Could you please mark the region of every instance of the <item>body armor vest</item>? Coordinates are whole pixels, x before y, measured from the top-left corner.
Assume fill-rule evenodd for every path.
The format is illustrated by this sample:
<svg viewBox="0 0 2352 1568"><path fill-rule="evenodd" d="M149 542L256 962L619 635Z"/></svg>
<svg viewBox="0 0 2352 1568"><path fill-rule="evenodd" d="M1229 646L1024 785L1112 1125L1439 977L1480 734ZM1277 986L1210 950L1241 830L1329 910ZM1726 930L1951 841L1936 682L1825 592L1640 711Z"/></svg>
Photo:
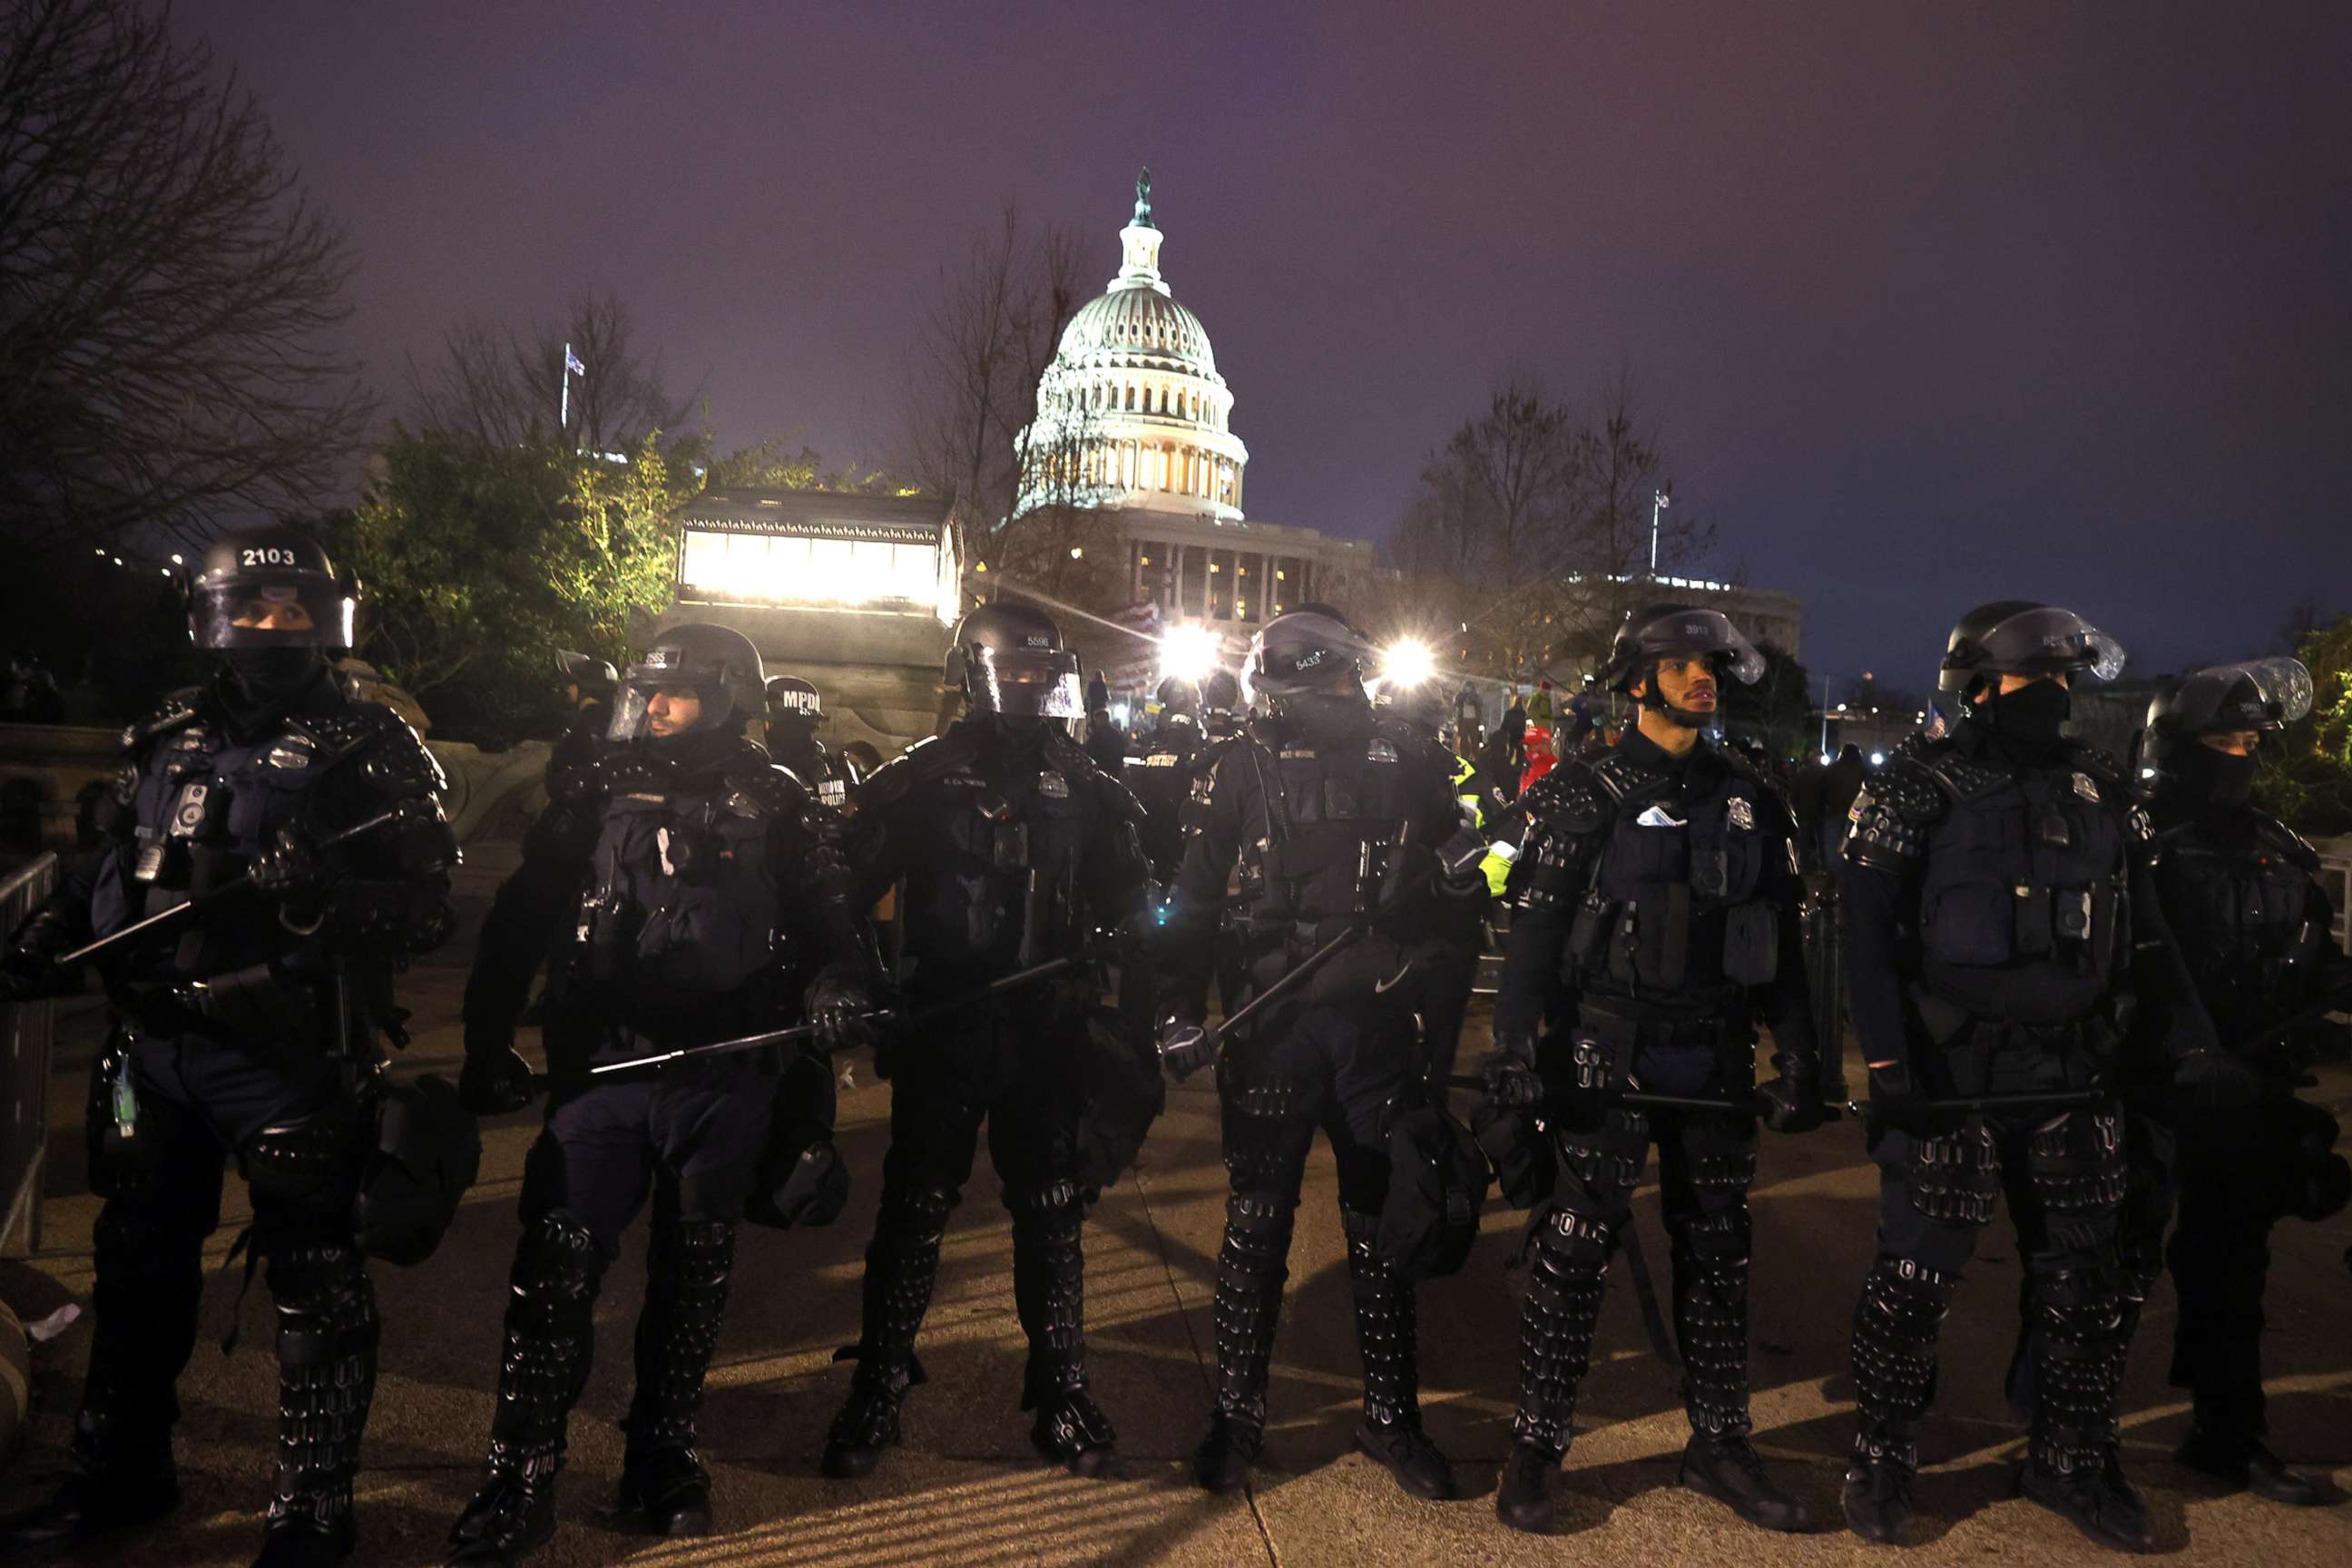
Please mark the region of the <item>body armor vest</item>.
<svg viewBox="0 0 2352 1568"><path fill-rule="evenodd" d="M2323 971L2329 934L2314 899L2308 849L2267 817L2242 824L2252 832L2218 832L2208 823L2193 820L2165 833L2157 879L2168 922L2217 1031L2227 1047L2249 1043L2315 1000L2312 988Z"/></svg>
<svg viewBox="0 0 2352 1568"><path fill-rule="evenodd" d="M1365 740L1318 749L1294 738L1229 752L1224 766L1258 767L1265 798L1265 837L1244 847L1242 900L1248 921L1261 928L1286 929L1313 942L1327 941L1350 923L1396 901L1397 884L1403 873L1403 833L1429 786L1409 776L1412 763L1394 739L1376 726ZM1382 926L1403 930L1415 911L1395 909Z"/></svg>
<svg viewBox="0 0 2352 1568"><path fill-rule="evenodd" d="M1761 892L1773 857L1789 857L1778 811L1769 811L1759 781L1728 766L1712 770L1712 787L1687 789L1684 772L1643 767L1621 754L1611 754L1590 765L1591 786L1609 805L1593 835L1601 840L1563 959L1570 984L1585 996L1628 998L1652 1004L1697 998L1730 1007L1735 990L1769 984L1776 976L1779 952L1778 910Z"/></svg>
<svg viewBox="0 0 2352 1568"><path fill-rule="evenodd" d="M2068 1022L2089 1016L2107 994L2126 955L2127 803L2111 783L2079 766L2019 769L1930 752L1920 758L1949 798L1949 807L1927 829L1918 930L1925 974L1931 987L1973 1014L2031 1023ZM2021 1017L2004 998L2030 994L2060 1000L2057 1017ZM2029 970L2040 971L2032 986L2001 981Z"/></svg>
<svg viewBox="0 0 2352 1568"><path fill-rule="evenodd" d="M90 919L99 936L196 898L241 876L283 827L319 829L312 801L316 788L343 751L374 733L368 720L339 710L290 718L253 742L239 742L219 724L193 710L127 764L117 790L127 794L131 841L105 868L93 890ZM301 939L265 915L256 919L202 921L142 950L129 967L135 979L198 979L257 964L296 947Z"/></svg>
<svg viewBox="0 0 2352 1568"><path fill-rule="evenodd" d="M782 945L774 800L720 772L682 776L625 763L615 766L571 942L568 990L599 1015L653 1036L701 1035L760 1018L789 978Z"/></svg>
<svg viewBox="0 0 2352 1568"><path fill-rule="evenodd" d="M906 908L908 949L919 958L919 973L959 987L969 978L982 980L1067 954L1086 937L1077 892L1089 831L1089 806L1069 765L1084 759L1058 757L1049 749L1040 761L976 756L951 766L900 807L921 847L912 858Z"/></svg>

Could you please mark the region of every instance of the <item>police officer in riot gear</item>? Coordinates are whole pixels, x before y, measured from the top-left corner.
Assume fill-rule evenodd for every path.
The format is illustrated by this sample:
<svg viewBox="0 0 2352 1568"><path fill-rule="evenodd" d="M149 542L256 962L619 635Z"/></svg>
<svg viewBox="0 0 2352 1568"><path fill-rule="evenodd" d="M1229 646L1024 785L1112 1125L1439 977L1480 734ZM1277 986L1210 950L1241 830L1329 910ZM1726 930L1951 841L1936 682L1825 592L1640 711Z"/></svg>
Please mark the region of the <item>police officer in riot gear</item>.
<svg viewBox="0 0 2352 1568"><path fill-rule="evenodd" d="M1146 813L1142 837L1156 885L1164 886L1173 879L1184 844L1183 817L1192 795L1195 763L1209 744L1200 726L1201 690L1192 679L1171 675L1161 679L1155 695L1160 707L1158 727L1139 757L1130 759L1123 774Z"/></svg>
<svg viewBox="0 0 2352 1568"><path fill-rule="evenodd" d="M618 687L618 673L607 659L573 650L558 650L553 658L567 720L566 733L602 737L609 724L611 707Z"/></svg>
<svg viewBox="0 0 2352 1568"><path fill-rule="evenodd" d="M826 749L815 737L824 719L820 693L812 682L798 676L777 676L766 681L766 742L773 762L787 768L814 790L823 803L838 810L859 782L858 771L845 757Z"/></svg>
<svg viewBox="0 0 2352 1568"><path fill-rule="evenodd" d="M2180 1216L2168 1253L2179 1303L2170 1380L2191 1393L2195 1416L2179 1461L2277 1502L2310 1506L2328 1500L2315 1481L2288 1468L2267 1448L2260 1362L2269 1230L2283 1216L2321 1221L2342 1209L2352 1192L2352 1166L2332 1150L2340 1130L2332 1116L2293 1093L2309 1054L2296 1026L2352 991L2352 972L2330 940L2332 914L2312 848L2252 799L2259 738L2300 719L2311 709L2312 678L2298 661L2280 658L2196 671L2151 700L2135 783L2159 835L2156 881L2165 913L2222 1044L2260 1075L2260 1090L2246 1106L2224 1112L2169 1102Z"/></svg>
<svg viewBox="0 0 2352 1568"><path fill-rule="evenodd" d="M352 1489L375 1373L378 1319L359 1236L383 1035L397 1036L389 977L408 956L444 941L451 926L446 897L457 847L434 798L443 776L413 731L386 708L348 700L329 661L352 645L358 589L302 534L273 526L224 536L205 553L189 590L190 632L218 665L207 685L175 694L124 732L124 761L100 814L103 847L68 868L58 890L14 936L0 972L9 999L72 988L59 959L94 938L249 879L227 905L110 952L97 964L120 1024L93 1085L91 1181L105 1203L94 1227L95 1335L66 1481L48 1502L0 1523L0 1552L68 1547L169 1511L178 1500L170 1431L179 1413L173 1390L195 1339L205 1239L218 1223L225 1161L232 1153L252 1195L252 1245L277 1305L281 1426L262 1564L330 1563L353 1548ZM376 826L327 846L323 841L373 820Z"/></svg>
<svg viewBox="0 0 2352 1568"><path fill-rule="evenodd" d="M1979 1235L2005 1193L2027 1270L2027 1342L2017 1371L2031 1386L2032 1428L2021 1490L2105 1544L2142 1550L2149 1538L2145 1505L2120 1468L2116 1408L2133 1319L2154 1270L2132 1265L2117 1243L2126 1184L2126 1124L2114 1099L2073 1108L2032 1105L2030 1096L2111 1088L2127 1046L2117 1010L2128 985L2145 1013L2162 1014L2179 1082L2225 1094L2244 1070L2221 1054L2158 909L2150 828L2110 760L2063 735L2074 679L2120 671L2122 648L2067 609L2003 600L1974 609L1952 630L1939 683L1960 700L1962 719L1940 740L1916 735L1868 780L1853 808L1840 893L1852 1018L1870 1075L1872 1152L1883 1173L1878 1253L1854 1312L1853 1370L1861 1417L1843 1495L1848 1524L1868 1541L1895 1542L1910 1517L1917 1436L1935 1387L1937 1335ZM1937 1100L1989 1094L2027 1097L2021 1108L1972 1115L1938 1110Z"/></svg>
<svg viewBox="0 0 2352 1568"><path fill-rule="evenodd" d="M1200 682L1201 729L1204 739L1212 742L1229 739L1241 732L1247 710L1234 672L1221 668L1211 670Z"/></svg>
<svg viewBox="0 0 2352 1568"><path fill-rule="evenodd" d="M551 978L542 1013L553 1096L526 1167L485 1483L452 1529L449 1562L510 1563L551 1537L570 1409L584 1388L593 1345L593 1303L625 1229L651 1194L646 1294L635 1333L635 1384L618 1500L656 1535L698 1535L710 1531L709 1479L693 1447L705 1374L720 1331L736 1236L769 1131L772 1081L760 1057L743 1054L596 1079L591 1067L783 1026L804 1010L824 1050L858 1043L876 983L869 939L836 846L839 820L744 733L765 714L759 653L742 634L713 625L668 628L627 675L606 744L593 764L552 784L551 805L527 837L521 878L574 891L568 909L538 902ZM484 947L467 993L466 1094L482 1112L516 1109L533 1091L530 1067L511 1043L529 973L507 948Z"/></svg>
<svg viewBox="0 0 2352 1568"><path fill-rule="evenodd" d="M1031 1437L1041 1454L1079 1474L1099 1474L1111 1456L1116 1434L1090 1394L1084 1352L1082 1221L1091 1187L1117 1173L1087 1170L1080 1147L1094 994L1086 961L1093 934L1137 916L1148 893L1148 869L1136 832L1142 812L1123 784L1095 767L1065 729L1082 710L1077 665L1049 615L1029 605L999 602L973 608L956 629L945 679L965 698L965 717L877 771L853 797L848 847L864 900L898 884L909 1013L952 1003L1013 972L1073 958L1076 967L960 1008L885 1045L880 1067L893 1083L889 1143L877 1226L866 1252L860 1341L841 1353L856 1363L846 1399L831 1426L821 1468L835 1479L866 1475L900 1435L900 1405L909 1387L924 1379L915 1345L935 1280L943 1231L971 1172L982 1122L1013 1226L1014 1307L1030 1345L1021 1406L1035 1414Z"/></svg>
<svg viewBox="0 0 2352 1568"><path fill-rule="evenodd" d="M1672 1248L1675 1327L1686 1370L1683 1395L1692 1431L1678 1479L1764 1529L1802 1531L1808 1510L1770 1479L1748 1440L1748 1297L1757 1113L1780 1131L1803 1131L1822 1121L1813 1026L1797 925L1794 825L1779 795L1745 760L1708 739L1725 678L1754 682L1762 658L1719 611L1669 604L1633 611L1616 637L1601 680L1636 702L1636 719L1612 750L1564 761L1519 799L1529 824L1507 887L1515 905L1486 1078L1493 1101L1541 1113L1559 1142L1559 1187L1538 1226L1523 1310L1520 1405L1496 1505L1504 1523L1539 1533L1552 1526L1551 1479L1570 1442L1574 1400L1587 1367L1606 1270L1632 1219L1631 1198L1652 1142L1659 1148L1661 1202ZM1627 1090L1756 1104L1756 1111L1639 1110L1616 1100ZM1775 1078L1754 1085L1755 1021L1771 1028Z"/></svg>
<svg viewBox="0 0 2352 1568"><path fill-rule="evenodd" d="M1376 1246L1391 1175L1387 1119L1424 1076L1412 1008L1423 987L1412 971L1429 961L1444 929L1435 903L1480 891L1473 854L1466 875L1441 873L1440 847L1453 854L1459 827L1443 749L1405 725L1374 716L1360 681L1370 650L1335 610L1306 605L1266 624L1251 651L1249 686L1272 710L1216 759L1199 832L1188 843L1167 926L1168 1010L1159 1041L1162 1063L1179 1079L1215 1060L1223 1114L1223 1152L1231 1185L1214 1301L1218 1374L1210 1430L1195 1455L1195 1479L1216 1492L1240 1488L1263 1445L1269 1364L1305 1161L1318 1126L1334 1146L1365 1389L1356 1444L1418 1497L1443 1498L1454 1490L1450 1464L1423 1431L1418 1405L1415 1292ZM1316 950L1351 930L1360 937L1273 1004L1246 1034L1224 1046L1205 1029L1205 1001L1230 875L1238 859L1242 876L1234 935L1250 987L1263 993Z"/></svg>

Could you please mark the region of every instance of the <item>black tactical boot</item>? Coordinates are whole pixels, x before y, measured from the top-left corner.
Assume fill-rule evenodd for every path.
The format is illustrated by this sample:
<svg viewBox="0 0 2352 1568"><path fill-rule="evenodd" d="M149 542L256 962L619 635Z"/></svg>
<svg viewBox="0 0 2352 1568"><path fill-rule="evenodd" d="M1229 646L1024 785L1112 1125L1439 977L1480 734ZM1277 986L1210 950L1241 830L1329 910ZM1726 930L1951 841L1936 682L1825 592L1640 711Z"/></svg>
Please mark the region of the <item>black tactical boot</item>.
<svg viewBox="0 0 2352 1568"><path fill-rule="evenodd" d="M176 1473L170 1443L170 1415L160 1412L136 1418L106 1405L110 1391L94 1367L68 1452L68 1471L50 1498L0 1520L0 1558L17 1560L63 1552L116 1531L153 1522L173 1511L178 1501Z"/></svg>
<svg viewBox="0 0 2352 1568"><path fill-rule="evenodd" d="M1364 1379L1363 1415L1354 1432L1357 1448L1386 1468L1403 1489L1414 1496L1433 1500L1453 1497L1454 1489L1450 1464L1423 1432L1417 1399L1417 1311L1413 1288L1376 1255L1377 1217L1342 1209L1349 1275Z"/></svg>
<svg viewBox="0 0 2352 1568"><path fill-rule="evenodd" d="M1536 1534L1549 1534L1556 1522L1556 1509L1551 1489L1562 1457L1536 1443L1523 1441L1515 1443L1499 1478L1496 1506L1499 1521L1516 1530Z"/></svg>
<svg viewBox="0 0 2352 1568"><path fill-rule="evenodd" d="M1957 1288L1958 1279L1910 1259L1881 1255L1865 1279L1853 1318L1853 1363L1860 1425L1845 1479L1843 1508L1850 1529L1869 1542L1896 1544L1912 1516L1911 1488L1916 1467L1916 1436L1937 1386L1937 1339Z"/></svg>
<svg viewBox="0 0 2352 1568"><path fill-rule="evenodd" d="M1812 1521L1809 1510L1773 1481L1746 1435L1708 1436L1696 1433L1686 1447L1678 1475L1678 1484L1727 1505L1747 1521L1760 1528L1783 1532L1800 1532L1810 1529Z"/></svg>
<svg viewBox="0 0 2352 1568"><path fill-rule="evenodd" d="M514 1264L485 1482L454 1526L446 1551L450 1564L513 1564L551 1538L555 1530L554 1485L563 1461L569 1412L587 1383L593 1350L593 1309L604 1264L586 1229L559 1213L542 1218L524 1232Z"/></svg>
<svg viewBox="0 0 2352 1568"><path fill-rule="evenodd" d="M848 1396L833 1421L821 1461L821 1473L832 1479L856 1479L873 1471L884 1449L900 1440L899 1407L908 1388L925 1381L913 1348L934 1287L944 1227L957 1195L951 1191L931 1188L918 1191L885 1190L876 1232L866 1255L860 1343L835 1355L857 1363Z"/></svg>
<svg viewBox="0 0 2352 1568"><path fill-rule="evenodd" d="M1859 1444L1844 1475L1843 1510L1849 1530L1872 1543L1901 1545L1904 1532L1914 1516L1911 1493L1916 1468L1915 1450L1907 1444L1890 1448L1882 1442Z"/></svg>
<svg viewBox="0 0 2352 1568"><path fill-rule="evenodd" d="M268 1281L277 1300L280 1417L276 1487L267 1514L265 1543L255 1568L324 1568L352 1552L355 1538L352 1489L375 1378L378 1328L372 1284L358 1249L341 1243L290 1247L269 1261Z"/></svg>
<svg viewBox="0 0 2352 1568"><path fill-rule="evenodd" d="M1580 1383L1589 1367L1591 1342L1601 1304L1609 1239L1604 1227L1563 1208L1550 1215L1533 1250L1522 1308L1519 1400L1513 1426L1515 1447L1506 1465L1496 1500L1497 1518L1514 1528L1542 1534L1552 1528L1555 1513L1550 1495L1551 1479L1571 1442L1574 1406Z"/></svg>
<svg viewBox="0 0 2352 1568"><path fill-rule="evenodd" d="M2330 1498L2317 1481L2287 1467L2256 1437L2231 1438L2194 1424L2176 1454L2176 1460L2187 1468L2244 1489L2262 1499L2289 1506L2306 1507L2324 1505Z"/></svg>
<svg viewBox="0 0 2352 1568"><path fill-rule="evenodd" d="M1213 1493L1226 1494L1238 1490L1247 1483L1251 1465L1259 1458L1263 1447L1263 1426L1244 1416L1229 1415L1222 1410L1213 1413L1210 1428L1194 1453L1194 1473L1197 1485Z"/></svg>
<svg viewBox="0 0 2352 1568"><path fill-rule="evenodd" d="M735 1247L735 1228L730 1222L656 1219L649 1249L647 1291L635 1342L635 1393L623 1428L628 1436L617 1501L622 1510L641 1513L651 1532L668 1537L702 1536L712 1531L709 1477L694 1448L705 1377L720 1332Z"/></svg>
<svg viewBox="0 0 2352 1568"><path fill-rule="evenodd" d="M2095 1268L2053 1270L2037 1277L2030 1298L2041 1318L2033 1342L2033 1424L2019 1480L2021 1493L2066 1518L2096 1543L2137 1553L2153 1544L2145 1501L2124 1476L2119 1460L2118 1405L2128 1345L2120 1330L2127 1313L2113 1274Z"/></svg>
<svg viewBox="0 0 2352 1568"><path fill-rule="evenodd" d="M1218 1363L1216 1404L1210 1429L1195 1454L1195 1479L1203 1489L1221 1493L1239 1489L1262 1450L1268 1373L1295 1216L1296 1198L1235 1194L1230 1196L1213 1308Z"/></svg>
<svg viewBox="0 0 2352 1568"><path fill-rule="evenodd" d="M1045 1458L1083 1477L1103 1474L1112 1461L1117 1438L1111 1424L1091 1397L1085 1366L1083 1205L1075 1184L1066 1179L1024 1194L1006 1193L1005 1200L1013 1216L1015 1309L1030 1345L1021 1408L1035 1412L1031 1442Z"/></svg>

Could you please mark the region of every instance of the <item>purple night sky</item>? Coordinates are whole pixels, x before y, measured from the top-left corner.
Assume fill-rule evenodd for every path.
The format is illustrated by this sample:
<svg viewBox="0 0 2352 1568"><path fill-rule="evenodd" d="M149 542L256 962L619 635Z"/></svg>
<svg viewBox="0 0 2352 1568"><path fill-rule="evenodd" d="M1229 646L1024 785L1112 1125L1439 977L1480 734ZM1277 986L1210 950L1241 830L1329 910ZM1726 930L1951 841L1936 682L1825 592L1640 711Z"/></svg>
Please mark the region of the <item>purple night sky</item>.
<svg viewBox="0 0 2352 1568"><path fill-rule="evenodd" d="M1726 542L1711 565L1805 597L1807 663L1924 685L1957 611L2009 595L2068 603L2124 639L2140 673L2267 647L2293 603L2352 611L2352 12L2337 5L1467 4L1218 5L331 5L188 0L176 16L243 73L317 195L349 226L361 258L354 337L379 393L397 400L404 351L425 355L457 317L551 318L575 289L618 291L679 389L703 383L722 442L789 432L833 459L889 457L926 292L1006 200L1081 234L1108 280L1137 165L1152 166L1169 281L1208 326L1248 447L1251 515L1368 537L1388 531L1423 458L1512 364L1579 394L1629 368L1672 455L1677 502L1714 520Z"/></svg>

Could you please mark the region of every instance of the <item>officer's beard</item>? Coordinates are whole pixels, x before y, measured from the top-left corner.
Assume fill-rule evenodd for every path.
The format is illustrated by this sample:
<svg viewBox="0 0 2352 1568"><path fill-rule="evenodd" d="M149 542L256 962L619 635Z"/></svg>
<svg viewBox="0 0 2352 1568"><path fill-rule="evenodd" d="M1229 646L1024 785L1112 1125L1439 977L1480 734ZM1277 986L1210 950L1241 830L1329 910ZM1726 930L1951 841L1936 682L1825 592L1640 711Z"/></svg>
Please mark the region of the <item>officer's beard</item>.
<svg viewBox="0 0 2352 1568"><path fill-rule="evenodd" d="M1672 724L1685 730L1701 731L1712 727L1717 717L1716 710L1699 711L1681 707L1661 698L1652 699L1644 698L1644 704L1662 714Z"/></svg>
<svg viewBox="0 0 2352 1568"><path fill-rule="evenodd" d="M219 695L237 724L247 726L284 716L310 696L325 677L329 667L324 650L315 646L237 647L224 651L225 679L218 683Z"/></svg>

